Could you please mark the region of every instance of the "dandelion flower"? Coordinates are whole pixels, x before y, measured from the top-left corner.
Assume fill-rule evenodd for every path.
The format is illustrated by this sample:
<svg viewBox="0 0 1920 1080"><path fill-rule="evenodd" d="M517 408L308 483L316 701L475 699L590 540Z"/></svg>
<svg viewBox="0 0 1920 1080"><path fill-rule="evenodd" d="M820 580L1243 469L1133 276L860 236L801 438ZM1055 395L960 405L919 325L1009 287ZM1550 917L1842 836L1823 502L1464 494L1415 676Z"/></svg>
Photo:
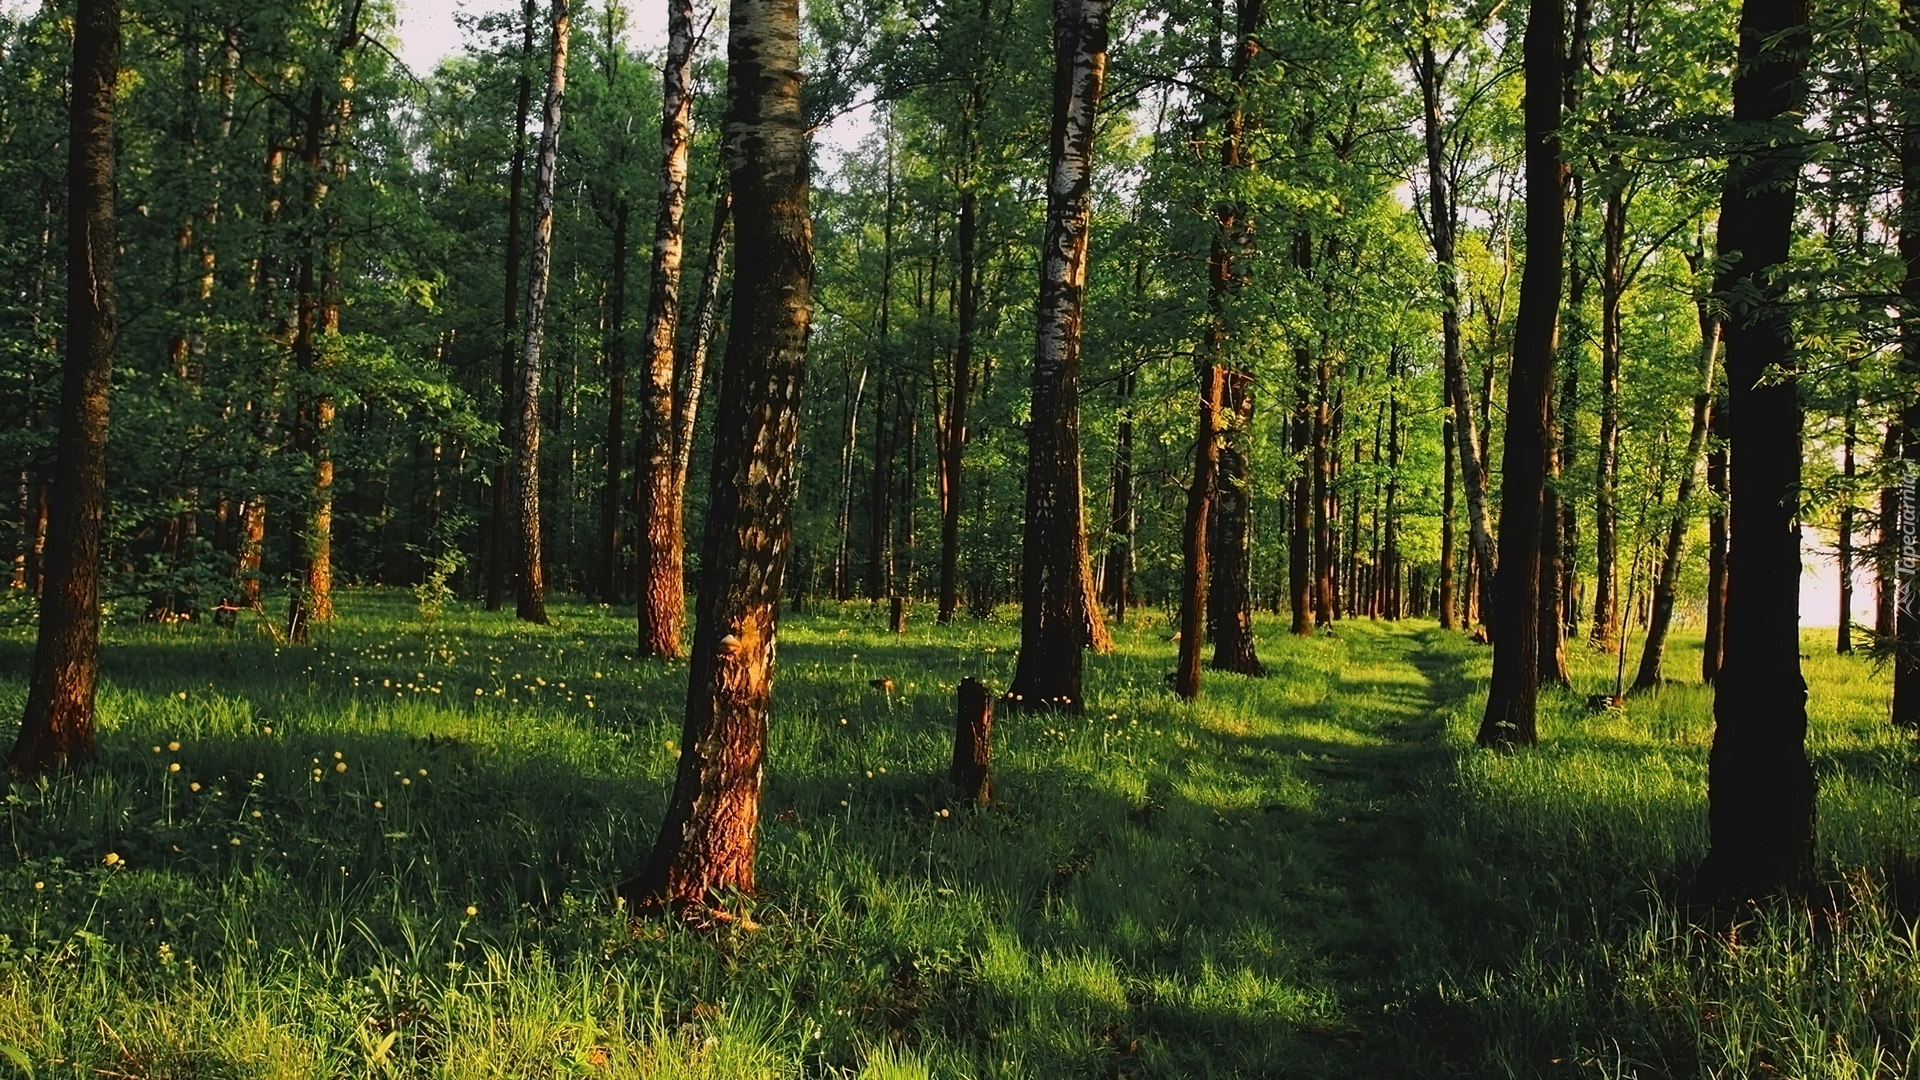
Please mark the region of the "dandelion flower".
<svg viewBox="0 0 1920 1080"><path fill-rule="evenodd" d="M273 729L270 725L262 727L263 734L269 735L273 734Z"/></svg>
<svg viewBox="0 0 1920 1080"><path fill-rule="evenodd" d="M250 816L254 819L260 819L262 815L261 811L257 810L252 811Z"/></svg>
<svg viewBox="0 0 1920 1080"><path fill-rule="evenodd" d="M384 809L383 801L377 800L373 804L374 809L379 810Z"/></svg>
<svg viewBox="0 0 1920 1080"><path fill-rule="evenodd" d="M478 910L476 906L470 905L465 910L466 916L470 918L478 916Z"/></svg>
<svg viewBox="0 0 1920 1080"><path fill-rule="evenodd" d="M178 700L186 700L188 696L187 691L181 691L177 693Z"/></svg>
<svg viewBox="0 0 1920 1080"><path fill-rule="evenodd" d="M422 777L426 777L428 775L428 771L424 768L420 768L418 771L418 775Z"/></svg>
<svg viewBox="0 0 1920 1080"><path fill-rule="evenodd" d="M176 762L173 762L168 765L168 771L171 773L176 773L180 771L181 767L180 763Z"/></svg>
<svg viewBox="0 0 1920 1080"><path fill-rule="evenodd" d="M403 786L410 786L412 782L410 778L403 778L401 782Z"/></svg>
<svg viewBox="0 0 1920 1080"><path fill-rule="evenodd" d="M121 861L121 856L115 852L107 852L102 859L103 864L109 866L118 865Z"/></svg>
<svg viewBox="0 0 1920 1080"><path fill-rule="evenodd" d="M348 767L344 760L335 764L334 769L336 773L345 773Z"/></svg>
<svg viewBox="0 0 1920 1080"><path fill-rule="evenodd" d="M336 761L340 760L344 758L343 752L335 751L333 753L333 757Z"/></svg>
<svg viewBox="0 0 1920 1080"><path fill-rule="evenodd" d="M242 842L239 837L230 838L230 846L236 847L241 846Z"/></svg>
<svg viewBox="0 0 1920 1080"><path fill-rule="evenodd" d="M167 745L168 752L178 752L182 745L177 741L170 741Z"/></svg>
<svg viewBox="0 0 1920 1080"><path fill-rule="evenodd" d="M198 793L201 789L201 784L197 782L192 782L189 786L190 791Z"/></svg>
<svg viewBox="0 0 1920 1080"><path fill-rule="evenodd" d="M152 752L157 754L162 752L163 747L157 746L152 747Z"/></svg>
<svg viewBox="0 0 1920 1080"><path fill-rule="evenodd" d="M33 888L37 891L44 890L45 886L44 881L35 881L33 884Z"/></svg>

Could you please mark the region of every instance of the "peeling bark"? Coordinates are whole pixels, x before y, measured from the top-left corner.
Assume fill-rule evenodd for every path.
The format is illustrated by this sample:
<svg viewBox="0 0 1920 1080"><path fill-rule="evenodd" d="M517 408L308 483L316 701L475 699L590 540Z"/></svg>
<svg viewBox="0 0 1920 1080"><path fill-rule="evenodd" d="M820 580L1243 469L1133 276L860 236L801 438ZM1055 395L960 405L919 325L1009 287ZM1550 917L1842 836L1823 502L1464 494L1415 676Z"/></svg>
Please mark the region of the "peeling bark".
<svg viewBox="0 0 1920 1080"><path fill-rule="evenodd" d="M729 99L723 139L735 202L738 247L754 255L738 265L715 434L702 558L704 581L698 593L679 763L672 797L657 840L642 870L620 886L620 893L642 910L704 911L731 893L751 894L775 650L775 623L791 542L800 407L811 306L813 252L808 204L806 136L800 116L799 0L732 0L729 24Z"/></svg>

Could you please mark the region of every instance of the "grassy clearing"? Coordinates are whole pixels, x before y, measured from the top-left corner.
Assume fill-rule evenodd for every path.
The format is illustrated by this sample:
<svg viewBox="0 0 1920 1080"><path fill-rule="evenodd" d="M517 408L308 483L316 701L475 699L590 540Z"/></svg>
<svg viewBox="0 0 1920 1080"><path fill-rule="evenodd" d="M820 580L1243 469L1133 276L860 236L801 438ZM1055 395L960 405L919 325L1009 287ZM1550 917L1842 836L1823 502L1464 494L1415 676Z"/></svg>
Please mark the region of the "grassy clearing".
<svg viewBox="0 0 1920 1080"><path fill-rule="evenodd" d="M1911 1075L1920 995L1915 938L1885 881L1911 864L1917 813L1907 743L1884 725L1884 682L1810 640L1823 857L1853 901L1841 923L1756 925L1734 946L1693 936L1657 899L1705 845L1701 795L1710 699L1677 686L1618 715L1589 719L1573 697L1550 699L1540 750L1503 757L1470 749L1488 653L1429 625L1344 624L1336 637L1297 641L1266 625L1266 681L1212 675L1199 706L1180 706L1163 689L1172 651L1160 627L1135 623L1091 669L1086 718L1004 716L996 726L996 807L977 814L946 802L954 684L969 673L1005 686L1017 632L1009 620L890 635L864 604L784 624L754 932L628 926L606 892L646 851L669 784L685 667L633 662L628 618L593 606L561 606L550 629L457 607L426 627L399 593L353 593L317 648L278 649L255 628L115 626L110 634L101 767L8 795L8 856L0 856L0 1075L31 1062L35 1076L1150 1076ZM30 641L23 625L0 638L0 713L18 715ZM1604 660L1576 656L1583 691L1599 688Z"/></svg>

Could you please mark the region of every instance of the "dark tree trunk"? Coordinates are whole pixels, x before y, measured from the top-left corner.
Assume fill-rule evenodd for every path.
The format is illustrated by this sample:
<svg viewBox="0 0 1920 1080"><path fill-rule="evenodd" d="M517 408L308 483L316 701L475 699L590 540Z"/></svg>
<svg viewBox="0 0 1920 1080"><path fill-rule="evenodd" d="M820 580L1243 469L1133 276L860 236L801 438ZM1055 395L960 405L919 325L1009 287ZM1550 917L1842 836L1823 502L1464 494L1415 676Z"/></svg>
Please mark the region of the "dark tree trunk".
<svg viewBox="0 0 1920 1080"><path fill-rule="evenodd" d="M1289 560L1288 571L1292 634L1309 637L1314 631L1314 547L1312 446L1314 371L1310 348L1301 344L1294 346L1294 397L1290 436L1293 477L1290 485ZM1293 264L1305 274L1312 271L1313 244L1310 232L1296 233L1293 243Z"/></svg>
<svg viewBox="0 0 1920 1080"><path fill-rule="evenodd" d="M873 464L869 487L868 520L869 553L865 592L869 602L876 602L891 594L894 574L894 520L893 505L896 426L889 426L888 376L883 371L875 396L873 445ZM850 510L852 490L850 471L843 492L843 505ZM846 460L850 466L853 451L849 442Z"/></svg>
<svg viewBox="0 0 1920 1080"><path fill-rule="evenodd" d="M680 389L675 404L674 483L673 494L680 518L684 523L685 495L705 380L707 363L717 313L720 282L727 258L727 236L732 206L731 190L723 176L716 196L706 264L692 322L692 334L682 351Z"/></svg>
<svg viewBox="0 0 1920 1080"><path fill-rule="evenodd" d="M1431 239L1440 280L1442 311L1443 376L1452 408L1452 426L1469 515L1469 537L1472 547L1469 578L1491 583L1495 559L1494 542L1486 506L1486 460L1483 451L1476 451L1474 437L1476 429L1463 351L1459 275L1456 263L1457 202L1446 151L1446 133L1440 105L1447 68L1439 63L1432 38L1423 39L1415 74L1422 91ZM1469 623L1474 618L1474 580L1470 580L1465 615Z"/></svg>
<svg viewBox="0 0 1920 1080"><path fill-rule="evenodd" d="M1008 698L1017 707L1082 711L1082 651L1105 644L1104 622L1091 584L1080 476L1078 381L1088 235L1091 221L1091 179L1095 116L1104 81L1111 0L1054 0L1055 66L1050 144L1047 223L1041 258L1036 347L1032 378L1022 565L1022 634L1018 663Z"/></svg>
<svg viewBox="0 0 1920 1080"><path fill-rule="evenodd" d="M951 368L951 381L947 391L947 415L941 425L940 488L942 495L940 589L938 622L950 622L958 606L959 531L964 453L968 438L967 416L972 377L972 363L978 302L976 254L977 214L977 192L969 189L962 193L958 225L958 338Z"/></svg>
<svg viewBox="0 0 1920 1080"><path fill-rule="evenodd" d="M515 493L518 501L521 555L516 614L521 620L544 624L548 621L545 605L546 580L543 553L540 465L542 349L551 261L558 145L570 31L569 0L554 0L552 8L552 48L535 181L532 242L529 258L526 298L526 328L520 356L519 418L517 428Z"/></svg>
<svg viewBox="0 0 1920 1080"><path fill-rule="evenodd" d="M1526 249L1508 390L1503 452L1498 569L1492 620L1494 647L1492 683L1477 741L1488 746L1530 745L1536 742L1535 709L1540 672L1541 589L1544 567L1542 537L1557 536L1557 520L1546 519L1544 495L1549 478L1552 446L1552 400L1563 270L1565 174L1559 134L1565 59L1563 0L1534 0L1525 29Z"/></svg>
<svg viewBox="0 0 1920 1080"><path fill-rule="evenodd" d="M1800 674L1798 612L1800 537L1797 515L1801 468L1801 410L1792 369L1792 325L1777 273L1790 255L1798 175L1804 160L1794 115L1802 107L1809 37L1805 0L1744 0L1731 134L1747 153L1732 155L1719 221L1721 256L1735 259L1716 288L1726 308L1725 339L1732 471L1724 666L1715 684L1715 728L1708 766L1710 852L1698 875L1696 899L1721 902L1753 899L1784 889L1795 892L1809 884L1814 850L1815 780L1805 752L1806 686Z"/></svg>
<svg viewBox="0 0 1920 1080"><path fill-rule="evenodd" d="M972 676L962 679L957 692L957 714L953 754L949 771L949 780L964 800L985 806L991 799L991 753L992 703L986 687Z"/></svg>
<svg viewBox="0 0 1920 1080"><path fill-rule="evenodd" d="M729 99L725 125L739 249L753 254L737 265L711 472L681 748L674 790L655 845L643 869L619 890L640 909L700 910L731 892L752 893L760 798L772 688L776 619L791 540L797 440L811 302L813 255L808 205L807 144L800 113L799 0L732 0L729 22Z"/></svg>
<svg viewBox="0 0 1920 1080"><path fill-rule="evenodd" d="M640 424L645 457L636 462L641 488L638 560L637 646L642 657L681 658L685 607L683 522L680 502L675 497L675 450L676 330L679 319L692 99L691 70L695 30L692 0L670 0L668 7L668 44L664 67L657 201L645 346L646 396Z"/></svg>
<svg viewBox="0 0 1920 1080"><path fill-rule="evenodd" d="M1210 362L1224 367L1216 416L1216 447L1207 531L1198 539L1212 547L1209 572L1199 580L1215 642L1212 668L1258 677L1264 675L1252 630L1252 506L1249 459L1255 403L1250 358L1233 353L1225 320L1227 300L1240 281L1231 252L1246 243L1254 227L1248 206L1228 199L1216 206L1215 267L1210 274ZM1244 168L1245 85L1251 65L1260 48L1259 39L1264 0L1236 0L1236 33L1238 40L1229 69L1233 89L1224 124L1221 152L1222 178L1230 185L1234 175Z"/></svg>
<svg viewBox="0 0 1920 1080"><path fill-rule="evenodd" d="M1109 522L1109 537L1102 580L1104 599L1115 621L1124 624L1131 595L1135 512L1133 506L1133 423L1132 400L1136 384L1135 372L1128 370L1119 381L1119 416L1112 473L1113 494Z"/></svg>
<svg viewBox="0 0 1920 1080"><path fill-rule="evenodd" d="M121 11L117 0L82 0L75 15L68 140L67 330L54 483L49 505L49 538L35 654L21 727L7 761L14 775L35 775L94 758L94 707L99 671L99 554L104 513L109 390L116 342L114 180L115 91L119 75Z"/></svg>
<svg viewBox="0 0 1920 1080"><path fill-rule="evenodd" d="M1706 479L1712 503L1708 513L1708 577L1704 602L1705 609L1702 675L1703 682L1713 684L1724 661L1728 534L1727 529L1727 509L1729 495L1727 445L1728 434L1727 411L1728 397L1723 390L1710 408L1709 447L1706 458Z"/></svg>
<svg viewBox="0 0 1920 1080"><path fill-rule="evenodd" d="M627 369L625 331L629 204L623 196L615 206L610 294L610 312L606 343L608 394L607 435L604 448L605 476L601 496L600 591L603 602L611 605L621 602L624 590L620 573L621 544L619 530L622 487L622 451L625 439L625 408Z"/></svg>
<svg viewBox="0 0 1920 1080"><path fill-rule="evenodd" d="M1601 367L1599 431L1596 453L1595 498L1595 587L1590 640L1597 649L1612 650L1619 627L1617 472L1618 459L1622 300L1625 292L1624 250L1627 212L1624 195L1617 182L1608 192L1604 211L1601 276L1602 304Z"/></svg>
<svg viewBox="0 0 1920 1080"><path fill-rule="evenodd" d="M536 31L537 8L534 0L522 0L523 44L516 84L516 115L513 150L509 171L509 194L506 230L503 317L500 360L500 436L502 452L493 474L489 535L490 552L485 605L488 611L501 610L509 582L509 569L518 556L518 542L510 515L512 479L511 464L517 437L519 379L516 364L519 307L523 299L519 281L523 227L522 218L526 135L531 103L531 67Z"/></svg>
<svg viewBox="0 0 1920 1080"><path fill-rule="evenodd" d="M1183 533L1183 568L1174 689L1177 695L1189 701L1199 694L1210 553L1207 541L1215 493L1219 447L1220 403L1226 372L1221 366L1203 359L1196 367L1199 403L1193 477L1189 488ZM1208 335L1215 333L1215 324L1209 323ZM1210 350L1203 345L1202 356L1210 355Z"/></svg>
<svg viewBox="0 0 1920 1080"><path fill-rule="evenodd" d="M1652 595L1648 631L1633 688L1637 691L1657 688L1663 680L1662 664L1677 594L1683 542L1690 516L1695 477L1709 431L1714 391L1716 357L1720 334L1719 323L1705 297L1699 303L1698 319L1702 335L1700 358L1700 386L1694 398L1687 447L1681 465L1673 516L1666 532L1661 560Z"/></svg>

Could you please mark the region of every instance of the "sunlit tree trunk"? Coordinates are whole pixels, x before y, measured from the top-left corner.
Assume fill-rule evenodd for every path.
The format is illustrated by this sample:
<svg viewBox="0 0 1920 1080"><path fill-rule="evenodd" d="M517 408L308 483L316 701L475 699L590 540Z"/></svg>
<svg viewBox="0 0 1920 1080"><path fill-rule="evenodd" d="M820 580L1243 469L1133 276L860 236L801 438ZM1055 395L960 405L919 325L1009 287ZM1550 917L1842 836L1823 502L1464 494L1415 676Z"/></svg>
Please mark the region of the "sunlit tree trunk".
<svg viewBox="0 0 1920 1080"><path fill-rule="evenodd" d="M1082 711L1083 650L1104 644L1105 628L1088 565L1079 444L1078 380L1088 241L1092 208L1091 181L1095 115L1104 82L1111 0L1054 0L1055 71L1049 156L1047 221L1041 256L1035 359L1032 374L1022 565L1022 634L1018 663L1008 698L1015 707Z"/></svg>
<svg viewBox="0 0 1920 1080"><path fill-rule="evenodd" d="M542 351L551 260L558 145L571 23L568 0L554 0L552 7L552 48L535 180L532 241L529 257L526 303L526 328L521 350L515 493L519 506L521 560L516 613L521 620L547 623L540 466Z"/></svg>
<svg viewBox="0 0 1920 1080"><path fill-rule="evenodd" d="M676 658L681 657L685 604L683 524L674 485L676 364L675 337L679 316L691 126L694 14L692 0L669 0L667 7L668 38L663 77L663 105L650 294L644 343L647 384L640 429L645 456L636 462L640 483L638 646L641 656Z"/></svg>
<svg viewBox="0 0 1920 1080"><path fill-rule="evenodd" d="M1715 683L1715 727L1708 765L1709 854L1698 875L1695 898L1714 901L1745 900L1781 890L1797 891L1809 884L1814 854L1815 780L1806 753L1806 688L1799 665L1801 410L1793 364L1792 316L1778 274L1790 256L1798 177L1805 155L1794 114L1802 107L1810 34L1805 0L1744 0L1731 135L1745 153L1731 155L1719 222L1721 257L1734 260L1715 289L1727 311L1724 329L1732 470L1724 665Z"/></svg>
<svg viewBox="0 0 1920 1080"><path fill-rule="evenodd" d="M737 246L751 255L736 268L702 550L703 582L697 596L680 754L674 789L657 840L642 870L619 888L639 908L704 909L730 892L753 892L761 782L772 692L776 619L791 540L797 442L810 312L813 259L807 183L808 151L800 111L799 0L732 0L729 22L729 98L723 138L735 201Z"/></svg>
<svg viewBox="0 0 1920 1080"><path fill-rule="evenodd" d="M1524 104L1527 243L1507 395L1507 416L1504 431L1498 569L1492 608L1493 670L1488 702L1477 740L1484 746L1532 745L1536 740L1536 700L1539 682L1544 538L1557 535L1558 521L1547 519L1545 493L1550 476L1558 319L1563 286L1565 169L1560 138L1565 53L1563 0L1536 0L1529 10L1523 49L1527 91Z"/></svg>
<svg viewBox="0 0 1920 1080"><path fill-rule="evenodd" d="M117 0L81 0L74 17L73 60L69 99L68 160L67 328L54 484L49 501L48 548L33 664L21 727L7 760L11 773L30 776L94 758L94 708L99 670L100 595L99 558L104 513L109 392L116 339L114 181L115 92L119 75L121 10Z"/></svg>

